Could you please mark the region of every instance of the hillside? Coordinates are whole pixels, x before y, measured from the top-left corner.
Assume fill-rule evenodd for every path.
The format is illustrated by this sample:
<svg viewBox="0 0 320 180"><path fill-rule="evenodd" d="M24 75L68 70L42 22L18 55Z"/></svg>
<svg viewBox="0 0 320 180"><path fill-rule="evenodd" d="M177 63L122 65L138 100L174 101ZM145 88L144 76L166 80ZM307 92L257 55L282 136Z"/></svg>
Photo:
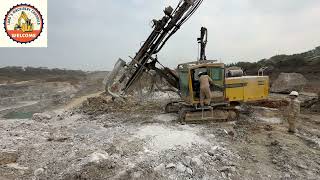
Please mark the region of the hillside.
<svg viewBox="0 0 320 180"><path fill-rule="evenodd" d="M320 46L308 52L299 54L287 55L277 55L272 57L268 59L263 59L257 62L240 62L231 64L228 66L235 66L243 68L247 75L256 75L258 71L261 67L268 67L266 74L270 76L272 82L281 72L294 72L303 74L308 80L309 82L305 90L307 91L314 92L319 91L320 87Z"/></svg>
<svg viewBox="0 0 320 180"><path fill-rule="evenodd" d="M70 82L74 84L76 84L80 81L84 79L86 77L86 73L82 71L78 70L73 70L57 69L51 69L43 67L35 68L37 67L25 67L13 66L9 66L7 67L1 67L0 70L0 84L5 83L11 83L23 81L38 80L42 80L50 82L58 81L63 82Z"/></svg>

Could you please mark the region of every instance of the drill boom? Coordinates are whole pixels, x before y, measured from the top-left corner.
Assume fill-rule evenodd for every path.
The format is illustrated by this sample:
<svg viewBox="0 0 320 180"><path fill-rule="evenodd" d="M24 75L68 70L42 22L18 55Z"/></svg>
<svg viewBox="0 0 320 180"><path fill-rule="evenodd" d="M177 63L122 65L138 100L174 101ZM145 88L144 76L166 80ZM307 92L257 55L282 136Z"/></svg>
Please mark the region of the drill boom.
<svg viewBox="0 0 320 180"><path fill-rule="evenodd" d="M164 11L165 15L161 19L157 20L153 20L153 30L130 63L125 65L125 71L121 72L121 77L116 80L117 82L106 84L106 88L110 90L111 86L117 83L117 87L122 87L117 91L121 91L122 93L126 93L135 82L141 77L144 72L151 70L155 70L159 75L167 80L170 85L177 88L179 87L179 78L170 70L168 68L160 69L156 67L156 63L158 63L157 57L154 57L163 47L173 34L177 32L180 28L190 17L197 9L199 7L203 0L180 0L178 6L174 9L169 6Z"/></svg>

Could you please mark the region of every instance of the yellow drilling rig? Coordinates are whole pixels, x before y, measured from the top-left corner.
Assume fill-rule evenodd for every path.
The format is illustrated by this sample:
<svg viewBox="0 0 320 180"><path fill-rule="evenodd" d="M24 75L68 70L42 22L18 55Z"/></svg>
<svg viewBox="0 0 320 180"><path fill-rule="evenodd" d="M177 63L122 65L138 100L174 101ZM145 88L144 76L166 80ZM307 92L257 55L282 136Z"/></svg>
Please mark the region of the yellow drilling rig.
<svg viewBox="0 0 320 180"><path fill-rule="evenodd" d="M168 7L164 10L164 16L158 20L153 20L153 30L136 55L131 62L127 63L119 58L113 70L109 75L106 81L106 91L114 97L120 98L126 95L130 90L133 84L139 80L144 72L153 70L167 81L170 85L178 90L181 100L168 103L165 108L167 112L179 112L180 122L193 122L213 120L227 120L237 118L238 112L236 106L243 102L253 101L267 99L269 92L269 78L266 76L244 76L243 70L228 70L224 64L206 59L205 50L207 42L207 28L201 28L201 35L198 39L200 46L200 59L197 61L179 64L175 72L165 67L159 68L155 65L160 64L156 55L163 47L172 35L177 32L186 21L191 17L201 4L203 0L181 0L176 8ZM200 84L198 74L204 72L210 76L214 83L211 87L211 104L204 106L200 106Z"/></svg>

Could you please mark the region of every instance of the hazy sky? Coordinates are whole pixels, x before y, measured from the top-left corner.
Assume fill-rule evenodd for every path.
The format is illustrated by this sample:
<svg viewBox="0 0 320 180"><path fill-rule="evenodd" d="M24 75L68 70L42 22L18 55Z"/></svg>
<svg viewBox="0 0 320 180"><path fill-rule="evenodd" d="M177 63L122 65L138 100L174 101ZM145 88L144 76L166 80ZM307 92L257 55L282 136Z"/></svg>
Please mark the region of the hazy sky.
<svg viewBox="0 0 320 180"><path fill-rule="evenodd" d="M303 52L320 45L320 0L204 0L204 2L193 17L170 40L158 56L160 61L166 66L173 67L182 62L196 60L198 55L198 46L195 39L199 36L201 26L206 26L209 31L209 41L207 49L207 57L211 59L218 59L226 63L238 61L254 61L270 57L277 54L289 54ZM48 25L48 48L22 48L18 49L0 48L0 66L14 65L25 66L39 66L89 70L111 70L114 63L119 57L129 60L128 56L133 56L140 46L141 42L145 40L151 31L150 23L152 19L162 17L162 10L169 5L175 6L179 0L75 0L49 0Z"/></svg>

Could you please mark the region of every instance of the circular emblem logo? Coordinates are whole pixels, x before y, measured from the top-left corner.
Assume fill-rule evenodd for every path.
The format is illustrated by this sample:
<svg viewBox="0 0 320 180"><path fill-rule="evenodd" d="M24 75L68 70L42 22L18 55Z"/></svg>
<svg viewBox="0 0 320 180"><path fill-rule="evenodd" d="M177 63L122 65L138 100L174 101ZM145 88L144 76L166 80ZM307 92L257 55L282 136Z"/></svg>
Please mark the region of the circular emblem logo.
<svg viewBox="0 0 320 180"><path fill-rule="evenodd" d="M43 19L41 13L33 6L26 4L19 4L10 9L6 15L4 21L4 27L7 34L13 41L20 43L29 43L37 39L40 35L43 29Z"/></svg>

